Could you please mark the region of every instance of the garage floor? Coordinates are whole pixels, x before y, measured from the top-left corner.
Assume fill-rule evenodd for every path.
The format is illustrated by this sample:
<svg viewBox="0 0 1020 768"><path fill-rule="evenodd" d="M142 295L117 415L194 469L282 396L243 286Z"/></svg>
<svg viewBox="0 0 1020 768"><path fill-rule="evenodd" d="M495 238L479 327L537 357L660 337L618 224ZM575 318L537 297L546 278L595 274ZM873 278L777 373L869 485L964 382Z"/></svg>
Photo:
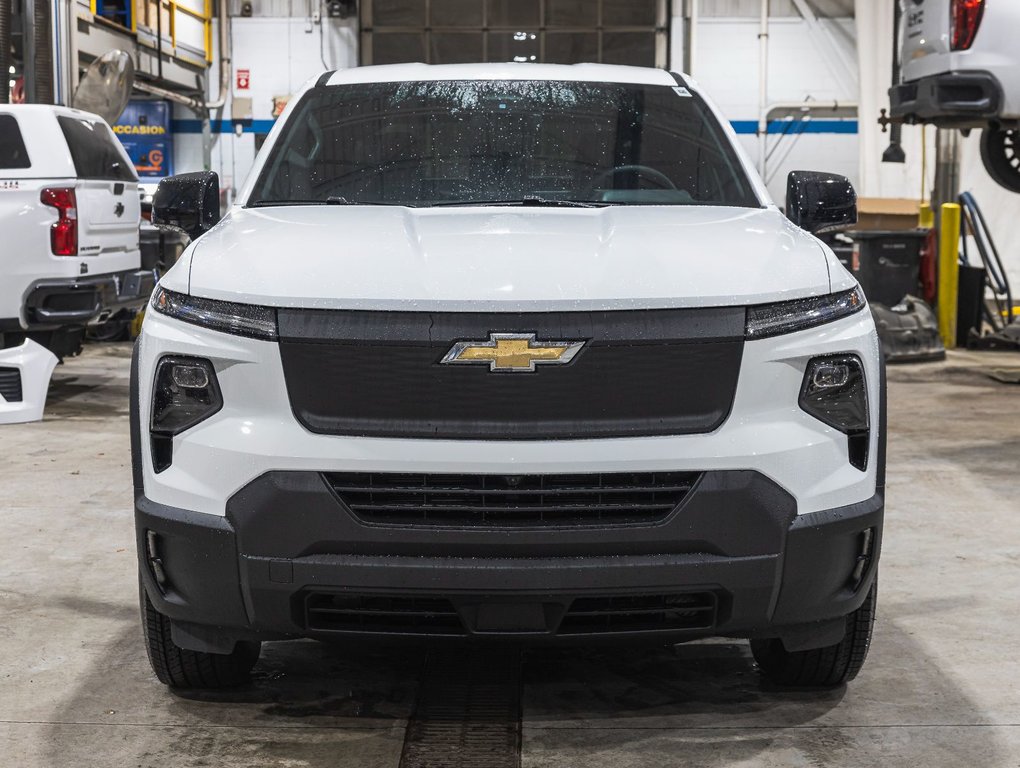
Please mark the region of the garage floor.
<svg viewBox="0 0 1020 768"><path fill-rule="evenodd" d="M828 694L774 691L760 682L745 644L725 641L688 645L672 650L632 650L446 656L414 651L354 650L303 642L266 645L252 685L239 691L201 696L171 694L155 681L145 660L138 621L128 446L127 387L129 344L98 346L56 370L44 423L0 428L0 764L11 767L119 766L388 766L454 765L420 753L416 739L429 730L460 733L461 724L429 721L430 680L459 682L479 696L511 696L476 708L468 734L494 734L512 748L518 725L498 712L517 710L515 680L520 674L521 762L524 766L925 766L1019 766L1020 757L1020 386L991 380L981 368L1020 368L1020 355L954 355L949 364L891 368L888 507L878 620L870 661L855 684ZM512 749L471 763L489 768L516 763ZM470 738L452 750L456 757L472 756Z"/></svg>

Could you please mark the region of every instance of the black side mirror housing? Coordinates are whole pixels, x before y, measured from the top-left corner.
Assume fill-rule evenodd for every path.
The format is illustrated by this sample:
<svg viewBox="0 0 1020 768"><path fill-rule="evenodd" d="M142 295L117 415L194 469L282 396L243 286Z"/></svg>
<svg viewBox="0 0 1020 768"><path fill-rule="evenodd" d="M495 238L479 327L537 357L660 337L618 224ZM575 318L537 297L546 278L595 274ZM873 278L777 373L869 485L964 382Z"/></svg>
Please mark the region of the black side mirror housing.
<svg viewBox="0 0 1020 768"><path fill-rule="evenodd" d="M161 180L153 197L151 221L157 227L186 233L194 240L214 226L221 219L218 174L204 171L177 175Z"/></svg>
<svg viewBox="0 0 1020 768"><path fill-rule="evenodd" d="M850 181L844 176L820 172L794 171L788 175L786 210L788 218L795 224L813 234L838 231L851 227L857 223L857 195Z"/></svg>

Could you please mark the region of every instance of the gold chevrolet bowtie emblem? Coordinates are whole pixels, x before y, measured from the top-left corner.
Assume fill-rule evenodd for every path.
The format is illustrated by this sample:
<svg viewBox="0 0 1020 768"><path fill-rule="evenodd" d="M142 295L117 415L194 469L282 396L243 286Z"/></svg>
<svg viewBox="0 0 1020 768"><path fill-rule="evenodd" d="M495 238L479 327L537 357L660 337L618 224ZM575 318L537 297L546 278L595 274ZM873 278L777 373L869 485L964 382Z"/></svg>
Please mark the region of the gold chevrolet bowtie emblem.
<svg viewBox="0 0 1020 768"><path fill-rule="evenodd" d="M586 342L549 341L536 341L536 333L489 333L489 341L471 341L457 342L442 359L441 364L471 364L488 363L492 372L535 372L537 363L550 364L565 364L571 361Z"/></svg>

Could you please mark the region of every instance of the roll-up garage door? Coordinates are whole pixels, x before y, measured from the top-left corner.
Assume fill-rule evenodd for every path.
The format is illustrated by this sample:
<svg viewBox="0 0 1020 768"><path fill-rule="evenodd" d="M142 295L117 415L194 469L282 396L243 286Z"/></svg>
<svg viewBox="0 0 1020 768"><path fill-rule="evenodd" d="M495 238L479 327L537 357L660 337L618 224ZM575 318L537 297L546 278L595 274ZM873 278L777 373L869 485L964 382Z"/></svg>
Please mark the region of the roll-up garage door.
<svg viewBox="0 0 1020 768"><path fill-rule="evenodd" d="M666 67L668 55L669 0L361 0L361 64L424 62L436 64L507 61L561 63L593 62Z"/></svg>

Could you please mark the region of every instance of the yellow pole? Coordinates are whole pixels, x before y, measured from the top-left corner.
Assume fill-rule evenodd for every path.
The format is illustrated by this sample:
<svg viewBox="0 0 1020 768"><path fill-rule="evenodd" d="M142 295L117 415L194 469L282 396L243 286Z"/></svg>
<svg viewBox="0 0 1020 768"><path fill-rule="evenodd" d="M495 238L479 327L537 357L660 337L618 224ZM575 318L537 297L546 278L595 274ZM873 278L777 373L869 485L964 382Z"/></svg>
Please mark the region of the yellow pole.
<svg viewBox="0 0 1020 768"><path fill-rule="evenodd" d="M958 255L961 221L961 207L954 203L946 203L941 206L941 224L939 234L938 313L939 331L945 347L949 349L956 347L958 288L959 273L958 266Z"/></svg>

